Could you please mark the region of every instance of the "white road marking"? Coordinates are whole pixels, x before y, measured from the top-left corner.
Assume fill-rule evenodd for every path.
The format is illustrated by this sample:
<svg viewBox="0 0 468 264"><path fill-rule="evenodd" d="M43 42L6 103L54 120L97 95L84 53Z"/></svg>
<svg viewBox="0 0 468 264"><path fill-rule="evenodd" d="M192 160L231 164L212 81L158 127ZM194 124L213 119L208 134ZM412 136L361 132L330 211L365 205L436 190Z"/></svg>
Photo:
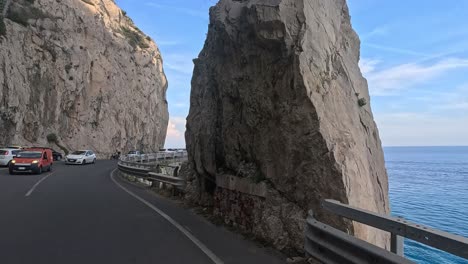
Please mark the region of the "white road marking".
<svg viewBox="0 0 468 264"><path fill-rule="evenodd" d="M26 194L25 197L29 197L37 187L37 186L45 180L50 176L54 174L52 173L49 174L40 179Z"/></svg>
<svg viewBox="0 0 468 264"><path fill-rule="evenodd" d="M174 226L189 239L202 251L216 264L221 264L225 263L210 250L200 241L195 237L186 229L172 218L149 202L135 194L131 191L126 188L116 181L114 177L114 172L118 169L116 169L111 172L111 178L114 183L123 190L156 212Z"/></svg>

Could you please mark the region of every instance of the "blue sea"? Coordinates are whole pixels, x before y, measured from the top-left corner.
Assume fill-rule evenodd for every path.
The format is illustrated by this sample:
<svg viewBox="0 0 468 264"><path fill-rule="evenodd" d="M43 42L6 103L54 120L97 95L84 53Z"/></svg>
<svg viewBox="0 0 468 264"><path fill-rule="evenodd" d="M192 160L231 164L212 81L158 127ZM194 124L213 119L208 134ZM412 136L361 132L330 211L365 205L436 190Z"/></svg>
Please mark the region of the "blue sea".
<svg viewBox="0 0 468 264"><path fill-rule="evenodd" d="M391 209L393 216L401 216L411 221L462 236L468 237L468 147L384 147L386 163L389 179ZM437 264L447 263L468 264L468 260L463 259L410 240L405 240L405 256L418 263Z"/></svg>

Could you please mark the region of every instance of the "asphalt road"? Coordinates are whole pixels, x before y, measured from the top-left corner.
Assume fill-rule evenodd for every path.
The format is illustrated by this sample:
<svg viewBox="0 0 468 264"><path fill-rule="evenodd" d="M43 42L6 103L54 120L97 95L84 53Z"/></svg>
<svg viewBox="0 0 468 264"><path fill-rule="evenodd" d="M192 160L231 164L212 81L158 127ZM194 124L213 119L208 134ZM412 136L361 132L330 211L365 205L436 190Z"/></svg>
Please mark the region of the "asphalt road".
<svg viewBox="0 0 468 264"><path fill-rule="evenodd" d="M67 166L59 162L55 163L52 173L44 173L40 175L19 175L9 176L6 168L0 168L0 263L5 264L53 264L132 263L247 263L285 263L284 258L266 250L221 227L216 226L190 211L149 191L124 182L113 171L116 167L116 161L98 161L95 165Z"/></svg>

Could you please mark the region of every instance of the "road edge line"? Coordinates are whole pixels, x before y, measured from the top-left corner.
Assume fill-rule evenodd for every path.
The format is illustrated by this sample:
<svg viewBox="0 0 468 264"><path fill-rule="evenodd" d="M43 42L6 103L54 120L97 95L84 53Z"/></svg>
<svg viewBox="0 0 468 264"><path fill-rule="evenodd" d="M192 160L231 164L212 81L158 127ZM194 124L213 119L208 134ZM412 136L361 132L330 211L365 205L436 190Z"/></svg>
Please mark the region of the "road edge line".
<svg viewBox="0 0 468 264"><path fill-rule="evenodd" d="M55 173L49 173L49 174L45 176L42 178L37 182L32 187L25 195L25 197L29 197L39 185L41 183L46 180L49 176L53 175Z"/></svg>
<svg viewBox="0 0 468 264"><path fill-rule="evenodd" d="M117 186L136 199L144 204L157 213L174 226L190 240L206 255L216 264L223 264L225 263L210 250L210 249L194 236L186 229L172 218L161 210L149 202L142 198L137 195L122 185L115 179L114 174L117 169L114 169L110 174L110 178Z"/></svg>

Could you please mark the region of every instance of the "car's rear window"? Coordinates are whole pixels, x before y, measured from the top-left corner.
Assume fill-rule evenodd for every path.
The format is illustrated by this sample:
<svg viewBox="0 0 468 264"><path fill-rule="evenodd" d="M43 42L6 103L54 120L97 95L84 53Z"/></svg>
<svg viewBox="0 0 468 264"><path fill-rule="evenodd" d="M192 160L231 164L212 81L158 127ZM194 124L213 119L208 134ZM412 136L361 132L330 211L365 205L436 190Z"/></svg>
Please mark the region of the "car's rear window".
<svg viewBox="0 0 468 264"><path fill-rule="evenodd" d="M8 151L4 150L0 150L0 155L7 155L8 153Z"/></svg>
<svg viewBox="0 0 468 264"><path fill-rule="evenodd" d="M87 152L85 151L76 151L71 154L73 155L83 155Z"/></svg>
<svg viewBox="0 0 468 264"><path fill-rule="evenodd" d="M21 152L17 154L17 157L20 158L40 158L42 157L42 153L40 152Z"/></svg>

